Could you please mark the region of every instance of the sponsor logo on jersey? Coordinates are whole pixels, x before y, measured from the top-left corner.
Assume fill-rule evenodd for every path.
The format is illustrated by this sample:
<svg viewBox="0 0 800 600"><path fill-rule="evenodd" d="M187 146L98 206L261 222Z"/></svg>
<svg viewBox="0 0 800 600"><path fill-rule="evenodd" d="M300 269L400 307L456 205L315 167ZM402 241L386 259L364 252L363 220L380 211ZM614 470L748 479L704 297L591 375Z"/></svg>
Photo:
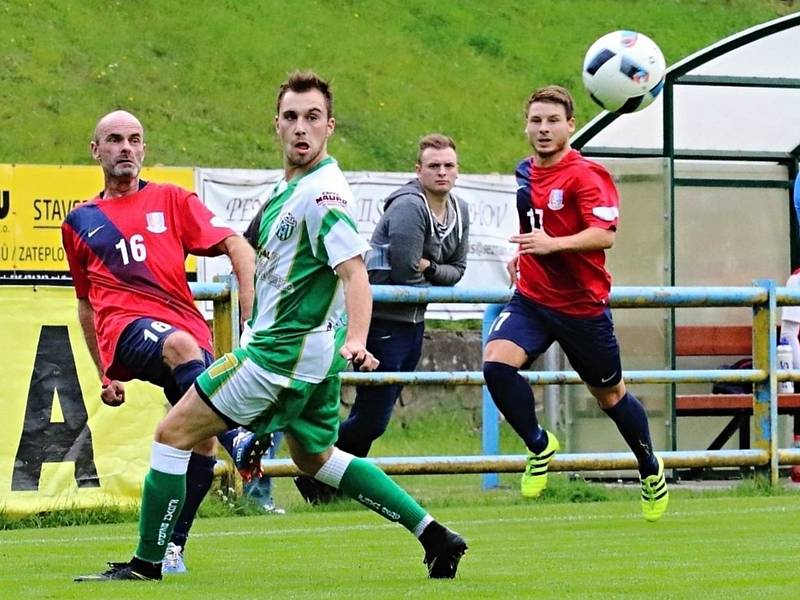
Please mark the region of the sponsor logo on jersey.
<svg viewBox="0 0 800 600"><path fill-rule="evenodd" d="M563 197L564 193L562 189L554 189L550 191L547 207L552 210L558 210L562 209L564 205L564 201Z"/></svg>
<svg viewBox="0 0 800 600"><path fill-rule="evenodd" d="M324 192L314 201L319 205L327 206L331 206L346 207L348 202L340 196L334 192Z"/></svg>
<svg viewBox="0 0 800 600"><path fill-rule="evenodd" d="M104 225L101 225L97 227L90 230L87 235L88 238L92 238L96 233L104 227Z"/></svg>
<svg viewBox="0 0 800 600"><path fill-rule="evenodd" d="M147 230L153 233L162 233L166 231L165 221L163 212L153 212L149 213L146 213Z"/></svg>
<svg viewBox="0 0 800 600"><path fill-rule="evenodd" d="M326 323L326 330L329 331L335 330L347 326L348 321L346 315L342 315L341 317L337 318L329 318ZM387 336L387 338L391 336Z"/></svg>
<svg viewBox="0 0 800 600"><path fill-rule="evenodd" d="M279 240L284 241L288 240L294 233L297 223L296 218L290 213L286 213L281 219L276 230L276 236Z"/></svg>
<svg viewBox="0 0 800 600"><path fill-rule="evenodd" d="M273 251L271 252L263 248L258 251L256 256L255 273L255 277L257 281L264 281L269 285L279 290L291 293L294 291L294 286L288 279L276 272L279 265L280 257L278 253Z"/></svg>

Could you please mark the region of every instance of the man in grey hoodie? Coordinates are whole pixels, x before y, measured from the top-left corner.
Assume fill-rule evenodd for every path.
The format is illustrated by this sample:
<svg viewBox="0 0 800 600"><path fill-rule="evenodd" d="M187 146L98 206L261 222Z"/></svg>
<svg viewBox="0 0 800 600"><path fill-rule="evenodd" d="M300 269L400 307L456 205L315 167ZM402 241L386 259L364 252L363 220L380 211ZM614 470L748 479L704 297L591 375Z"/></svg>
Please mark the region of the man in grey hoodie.
<svg viewBox="0 0 800 600"><path fill-rule="evenodd" d="M378 284L425 286L436 285L454 286L462 277L466 268L469 222L468 204L451 193L458 175L458 162L455 144L450 137L439 134L428 134L421 139L415 168L417 177L393 192L385 201L384 212L372 235L367 262L370 283ZM423 340L426 304L379 303L374 305L366 347L380 362L377 372L409 372L415 370L420 358ZM357 386L354 404L348 417L340 426L337 447L356 456L365 457L374 441L386 430L402 386L393 384L381 386ZM333 489L326 490L309 478L298 478L295 482L303 497L312 504L331 500Z"/></svg>

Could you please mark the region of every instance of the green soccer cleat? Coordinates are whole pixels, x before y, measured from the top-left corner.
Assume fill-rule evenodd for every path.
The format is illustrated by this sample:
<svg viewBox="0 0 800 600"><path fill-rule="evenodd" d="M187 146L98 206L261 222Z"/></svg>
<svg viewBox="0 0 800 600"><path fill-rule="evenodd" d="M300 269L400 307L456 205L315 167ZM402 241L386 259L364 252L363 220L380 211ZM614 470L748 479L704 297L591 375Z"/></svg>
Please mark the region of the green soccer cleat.
<svg viewBox="0 0 800 600"><path fill-rule="evenodd" d="M641 480L642 494L641 502L643 515L646 521L651 522L657 521L664 513L667 508L669 500L669 495L664 473L664 465L663 460L660 456L656 455L658 466L658 470L657 474L651 475Z"/></svg>
<svg viewBox="0 0 800 600"><path fill-rule="evenodd" d="M527 461L526 467L521 479L521 492L523 497L530 498L537 498L547 486L548 470L548 466L556 452L560 449L560 445L555 435L548 431L545 431L548 439L547 445L541 453L535 454L529 451Z"/></svg>

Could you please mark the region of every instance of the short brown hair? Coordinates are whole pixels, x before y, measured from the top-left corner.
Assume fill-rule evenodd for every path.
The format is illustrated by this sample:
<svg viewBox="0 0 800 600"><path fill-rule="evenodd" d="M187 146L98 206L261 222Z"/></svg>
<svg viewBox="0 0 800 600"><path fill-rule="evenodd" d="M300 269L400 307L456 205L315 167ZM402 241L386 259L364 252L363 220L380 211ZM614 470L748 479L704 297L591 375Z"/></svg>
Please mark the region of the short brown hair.
<svg viewBox="0 0 800 600"><path fill-rule="evenodd" d="M418 146L419 148L417 159L417 163L421 165L421 158L424 151L429 148L440 149L451 148L456 152L456 146L454 141L451 137L438 133L432 133L426 135L420 139Z"/></svg>
<svg viewBox="0 0 800 600"><path fill-rule="evenodd" d="M526 119L531 105L535 102L542 102L556 104L560 104L564 107L567 120L573 118L574 112L574 101L569 91L563 87L556 85L548 85L534 91L528 98L525 108L525 115Z"/></svg>
<svg viewBox="0 0 800 600"><path fill-rule="evenodd" d="M288 90L297 93L301 93L315 89L321 92L325 100L328 118L333 117L333 95L329 83L312 71L302 71L296 70L279 87L276 104L276 113L280 113L280 106L282 99Z"/></svg>

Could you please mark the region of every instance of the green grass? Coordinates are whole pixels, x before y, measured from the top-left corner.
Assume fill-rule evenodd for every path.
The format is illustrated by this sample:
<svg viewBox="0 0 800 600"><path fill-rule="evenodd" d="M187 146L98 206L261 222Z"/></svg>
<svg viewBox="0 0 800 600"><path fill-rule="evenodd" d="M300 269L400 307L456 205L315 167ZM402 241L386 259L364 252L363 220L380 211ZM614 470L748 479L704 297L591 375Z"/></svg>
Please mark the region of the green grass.
<svg viewBox="0 0 800 600"><path fill-rule="evenodd" d="M481 454L480 410L473 400L458 396L458 388L443 387L432 398L396 408L387 432L375 442L370 456L420 456L473 455ZM481 491L482 475L422 475L397 477L398 482L425 505L444 508L467 504L501 507L525 504L517 492L519 473L500 474L500 488L489 492ZM128 506L102 506L91 509L70 509L22 516L5 514L0 508L0 531L27 528L79 527L83 525L134 522L138 517L138 505ZM639 492L632 472L625 485L606 485L584 480L573 474L554 473L540 502L549 504L635 501ZM679 489L687 486L675 486L672 493L685 499L734 496L749 497L780 496L795 493L780 487L770 489L761 479L748 477L722 485L718 483L701 490ZM262 509L244 498L215 487L200 509L200 519L206 518L259 515ZM274 478L273 493L277 505L295 513L317 512L321 509L306 506L289 478ZM519 437L504 423L500 430L500 452L507 454L523 454L523 449ZM335 512L361 510L357 503L346 500L322 509ZM278 458L287 458L286 445L279 449Z"/></svg>
<svg viewBox="0 0 800 600"><path fill-rule="evenodd" d="M671 64L728 35L797 10L796 3L776 0L516 0L428 2L424 0L311 0L298 4L277 0L212 2L188 0L124 2L108 0L10 0L0 3L0 130L0 163L91 164L87 143L98 116L119 107L138 113L148 133L148 165L279 168L280 156L272 128L274 93L287 72L299 67L316 69L335 84L338 126L330 148L346 170L410 171L417 138L432 130L442 130L458 140L462 173L510 172L519 157L528 151L522 135L521 106L533 87L558 82L575 90L579 125L599 112L580 87L580 68L586 48L602 34L617 29L636 29L656 39Z"/></svg>
<svg viewBox="0 0 800 600"><path fill-rule="evenodd" d="M674 499L667 516L654 525L642 521L635 500L585 504L460 505L435 510L435 515L462 533L471 544L456 581L432 582L425 578L421 549L408 533L366 511L314 511L275 516L203 519L198 522L187 555L190 574L170 577L159 584L115 583L72 583L72 576L102 570L105 561L128 558L136 536L133 524L0 532L0 587L8 598L117 598L194 598L237 599L254 597L295 598L610 598L797 598L796 558L800 549L800 504L793 497Z"/></svg>
<svg viewBox="0 0 800 600"><path fill-rule="evenodd" d="M7 515L0 509L0 530L36 528L71 527L89 525L117 523L135 521L138 517L138 506L129 507L111 505L91 508L67 509L23 515Z"/></svg>

